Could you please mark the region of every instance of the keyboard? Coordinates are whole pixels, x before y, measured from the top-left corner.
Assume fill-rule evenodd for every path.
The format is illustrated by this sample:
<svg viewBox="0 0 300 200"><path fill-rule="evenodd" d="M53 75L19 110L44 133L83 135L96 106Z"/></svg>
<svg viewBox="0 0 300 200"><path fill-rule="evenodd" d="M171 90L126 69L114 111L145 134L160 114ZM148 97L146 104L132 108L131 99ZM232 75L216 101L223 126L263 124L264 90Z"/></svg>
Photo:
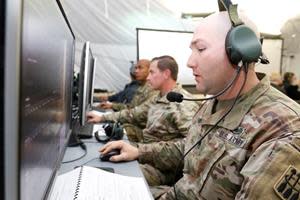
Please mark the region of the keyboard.
<svg viewBox="0 0 300 200"><path fill-rule="evenodd" d="M96 106L93 106L92 109L93 110L104 113L108 110L106 109L100 108Z"/></svg>
<svg viewBox="0 0 300 200"><path fill-rule="evenodd" d="M92 138L93 136L93 126L95 125L91 124L88 124L88 123L83 126L80 126L75 130L78 137L82 139Z"/></svg>

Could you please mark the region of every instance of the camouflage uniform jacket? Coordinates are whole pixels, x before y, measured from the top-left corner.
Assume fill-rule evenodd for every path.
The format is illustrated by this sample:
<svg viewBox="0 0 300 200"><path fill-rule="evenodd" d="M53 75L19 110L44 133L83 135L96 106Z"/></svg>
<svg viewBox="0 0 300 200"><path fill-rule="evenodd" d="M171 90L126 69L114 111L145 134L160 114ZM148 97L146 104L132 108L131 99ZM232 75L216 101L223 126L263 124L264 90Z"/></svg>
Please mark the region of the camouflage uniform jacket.
<svg viewBox="0 0 300 200"><path fill-rule="evenodd" d="M130 109L123 110L119 112L106 115L103 117L107 120L112 120L116 121L120 116L120 121L123 123L130 123L136 126L141 126L140 124L146 123L146 126L143 130L144 143L155 142L163 140L163 141L167 141L171 140L175 138L181 138L186 136L191 123L192 118L197 111L200 106L194 102L171 103L166 99L166 95L163 96L157 95L155 97L141 105L134 108ZM179 92L186 96L191 97L191 95L179 85L177 84L175 88L171 91Z"/></svg>
<svg viewBox="0 0 300 200"><path fill-rule="evenodd" d="M279 91L270 86L269 79L265 77L256 86L247 93L240 97L230 113L207 135L203 139L201 143L188 153L184 160L183 177L175 184L177 199L205 199L209 200L248 199L268 199L272 200L287 199L293 196L298 200L297 193L300 189L300 106ZM185 140L166 143L162 142L154 144L139 144L139 162L144 163L150 163L157 168L163 170L175 168L185 153L222 117L228 108L228 106L218 109L212 115L213 101L203 104L193 120L192 125ZM171 188L158 199L175 199L173 188Z"/></svg>
<svg viewBox="0 0 300 200"><path fill-rule="evenodd" d="M157 94L158 92L153 90L147 83L143 84L140 84L135 93L130 103L129 104L119 103L113 103L112 105L112 109L116 111L118 111L126 108L127 107L132 108L137 106L141 104L149 99L153 96Z"/></svg>

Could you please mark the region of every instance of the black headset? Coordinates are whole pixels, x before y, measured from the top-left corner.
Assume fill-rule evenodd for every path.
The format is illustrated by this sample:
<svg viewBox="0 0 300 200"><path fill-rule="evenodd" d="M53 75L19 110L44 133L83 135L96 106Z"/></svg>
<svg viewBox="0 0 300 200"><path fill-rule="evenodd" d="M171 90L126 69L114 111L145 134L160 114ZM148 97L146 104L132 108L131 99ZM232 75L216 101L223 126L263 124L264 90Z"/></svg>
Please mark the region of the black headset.
<svg viewBox="0 0 300 200"><path fill-rule="evenodd" d="M122 139L124 135L124 131L122 126L120 122L117 122L109 121L103 125L103 128L105 132L106 136L107 137L103 137L99 136L98 130L95 134L95 137L97 141L104 143L105 143L111 140L120 140Z"/></svg>
<svg viewBox="0 0 300 200"><path fill-rule="evenodd" d="M262 51L262 47L261 43L259 39L254 32L241 21L238 15L237 8L237 4L233 5L230 0L218 0L219 11L228 11L231 23L232 23L232 27L227 34L225 42L225 47L227 55L229 59L232 64L237 65L242 61L243 64L247 63L258 62L263 57ZM263 62L260 63L264 64Z"/></svg>

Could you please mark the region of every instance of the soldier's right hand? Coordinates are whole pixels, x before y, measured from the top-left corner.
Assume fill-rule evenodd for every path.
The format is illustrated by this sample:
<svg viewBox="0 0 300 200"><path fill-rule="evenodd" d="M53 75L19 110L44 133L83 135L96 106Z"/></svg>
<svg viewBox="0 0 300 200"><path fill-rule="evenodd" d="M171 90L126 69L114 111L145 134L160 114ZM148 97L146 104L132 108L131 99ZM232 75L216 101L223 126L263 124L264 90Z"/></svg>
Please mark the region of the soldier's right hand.
<svg viewBox="0 0 300 200"><path fill-rule="evenodd" d="M86 114L87 118L87 122L90 123L99 123L103 120L102 116L100 116L92 112L89 112Z"/></svg>
<svg viewBox="0 0 300 200"><path fill-rule="evenodd" d="M119 141L115 141L109 142L102 147L99 151L102 154L106 154L111 151L114 150L120 150L120 154L118 155L112 156L110 159L110 161L115 162L125 161L129 161L137 159L139 155L138 149L135 147L121 140L117 140Z"/></svg>
<svg viewBox="0 0 300 200"><path fill-rule="evenodd" d="M112 107L112 103L110 102L104 102L100 103L98 107L105 109L111 109Z"/></svg>

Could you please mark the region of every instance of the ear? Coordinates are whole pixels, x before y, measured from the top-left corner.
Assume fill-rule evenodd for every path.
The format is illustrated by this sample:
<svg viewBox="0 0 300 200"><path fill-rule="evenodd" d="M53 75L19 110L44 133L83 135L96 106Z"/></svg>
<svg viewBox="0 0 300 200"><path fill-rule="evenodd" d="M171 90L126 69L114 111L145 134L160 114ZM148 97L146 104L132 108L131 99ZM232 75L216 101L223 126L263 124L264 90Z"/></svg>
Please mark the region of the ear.
<svg viewBox="0 0 300 200"><path fill-rule="evenodd" d="M163 71L163 75L165 79L167 79L171 77L171 73L170 69L167 69Z"/></svg>

